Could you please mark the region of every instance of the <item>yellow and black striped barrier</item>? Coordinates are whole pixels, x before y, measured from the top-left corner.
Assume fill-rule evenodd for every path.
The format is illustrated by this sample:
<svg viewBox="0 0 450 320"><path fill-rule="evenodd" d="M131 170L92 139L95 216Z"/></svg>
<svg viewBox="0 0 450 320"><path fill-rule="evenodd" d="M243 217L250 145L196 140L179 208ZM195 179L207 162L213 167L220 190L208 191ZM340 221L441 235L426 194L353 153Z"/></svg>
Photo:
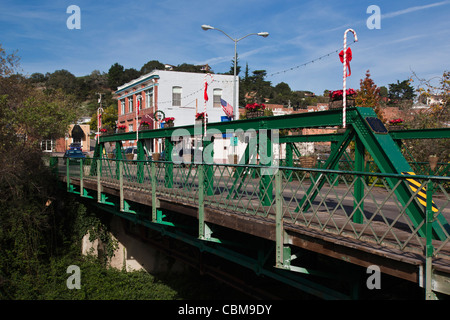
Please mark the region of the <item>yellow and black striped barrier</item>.
<svg viewBox="0 0 450 320"><path fill-rule="evenodd" d="M426 187L421 185L420 181L410 178L406 179L409 187L415 194L416 192L416 197L420 204L424 206L426 209L427 198L426 191ZM433 212L438 212L439 210L433 200L432 204L432 208ZM402 172L403 175L415 175L415 173L413 172Z"/></svg>

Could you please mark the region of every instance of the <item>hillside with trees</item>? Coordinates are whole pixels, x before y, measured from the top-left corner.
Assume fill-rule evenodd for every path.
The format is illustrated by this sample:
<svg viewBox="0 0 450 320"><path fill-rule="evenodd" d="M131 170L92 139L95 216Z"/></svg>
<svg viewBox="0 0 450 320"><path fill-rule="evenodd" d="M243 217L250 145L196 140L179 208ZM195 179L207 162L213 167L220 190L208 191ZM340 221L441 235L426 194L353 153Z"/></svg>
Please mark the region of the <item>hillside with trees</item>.
<svg viewBox="0 0 450 320"><path fill-rule="evenodd" d="M113 92L121 85L155 70L165 70L167 65L157 60L150 60L139 69L131 68L126 68L117 62L112 65L106 73L96 70L85 76L77 77L67 70L57 70L52 73L35 73L27 78L15 74L24 83L42 91L46 94L53 94L55 98L59 93L59 100L64 97L76 105L74 109L78 116L91 117L91 129L96 130L96 116L99 94L102 94L103 123L113 128L117 117L117 102L113 98ZM360 81L360 87L356 89L356 105L374 108L379 117L383 118L383 110L388 107L398 108L400 114L404 114L407 119L406 126L410 128L425 128L446 126L449 121L448 111L448 72L444 72L440 86L432 86L425 80L419 79L418 90L412 86L412 79L398 80L385 86L378 87L371 78L369 69ZM266 103L282 105L293 110L304 109L310 106L329 102L329 90L325 90L322 94L301 90L293 90L285 81L274 85L267 80L267 70L256 70L250 71L248 62L244 68L240 67L238 58L236 68L239 79L239 105L244 106L250 103ZM413 111L414 102L424 103L429 96L442 96L441 104L433 107L425 113ZM173 71L204 73L214 71L204 67L186 63L182 63L176 66L170 66ZM234 71L234 63L232 59L229 71L223 73L232 75ZM393 119L382 119L386 123Z"/></svg>
<svg viewBox="0 0 450 320"><path fill-rule="evenodd" d="M28 78L18 73L20 59L13 53L5 53L0 44L0 300L164 300L209 298L217 294L226 294L228 290L218 286L217 282L203 279L197 274L188 272L176 278L166 275L152 275L145 272L128 272L107 267L106 261L81 254L82 237L88 233L105 242L107 248L105 257L110 256L115 243L108 230L110 216L80 203L77 198L58 187L59 182L44 162L39 143L42 139L63 137L69 125L90 108L97 91L107 89L107 75L96 71L85 77L76 77L66 70L60 70L50 74L34 74ZM69 276L67 269L71 264L80 267L82 278L81 290L69 290L66 284ZM192 290L194 282L196 290ZM236 295L231 291L230 296Z"/></svg>

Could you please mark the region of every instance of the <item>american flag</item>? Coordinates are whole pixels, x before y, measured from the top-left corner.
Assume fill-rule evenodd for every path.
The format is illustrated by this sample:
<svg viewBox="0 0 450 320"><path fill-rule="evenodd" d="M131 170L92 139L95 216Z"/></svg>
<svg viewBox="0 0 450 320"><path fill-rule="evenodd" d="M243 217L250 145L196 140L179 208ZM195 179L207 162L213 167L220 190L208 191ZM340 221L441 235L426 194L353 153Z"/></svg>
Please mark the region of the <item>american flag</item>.
<svg viewBox="0 0 450 320"><path fill-rule="evenodd" d="M221 99L221 102L222 108L225 113L228 117L232 117L234 112L233 109L233 107L228 103L225 100Z"/></svg>

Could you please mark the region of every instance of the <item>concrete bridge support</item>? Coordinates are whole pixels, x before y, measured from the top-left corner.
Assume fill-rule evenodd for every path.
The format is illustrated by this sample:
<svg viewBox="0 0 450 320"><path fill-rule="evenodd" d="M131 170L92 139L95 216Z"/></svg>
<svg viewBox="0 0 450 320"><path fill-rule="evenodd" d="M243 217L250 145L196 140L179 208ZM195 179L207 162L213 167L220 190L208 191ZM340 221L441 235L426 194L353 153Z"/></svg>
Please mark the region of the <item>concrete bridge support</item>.
<svg viewBox="0 0 450 320"><path fill-rule="evenodd" d="M185 265L166 255L135 235L128 232L125 224L129 222L117 216L112 216L110 229L111 234L118 243L118 247L115 251L113 256L108 263L112 267L120 270L133 271L143 270L149 273L154 274L170 272L182 272L186 269ZM89 233L83 237L82 244L82 253L85 255L91 254L97 257L102 254L104 245L98 238L93 241L89 241Z"/></svg>

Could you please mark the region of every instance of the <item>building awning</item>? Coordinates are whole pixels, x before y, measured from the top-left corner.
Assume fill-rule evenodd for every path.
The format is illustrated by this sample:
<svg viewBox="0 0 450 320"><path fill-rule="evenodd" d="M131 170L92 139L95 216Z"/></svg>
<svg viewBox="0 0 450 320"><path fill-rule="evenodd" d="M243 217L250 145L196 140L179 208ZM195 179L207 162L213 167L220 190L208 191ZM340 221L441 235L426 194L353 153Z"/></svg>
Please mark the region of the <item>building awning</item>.
<svg viewBox="0 0 450 320"><path fill-rule="evenodd" d="M153 129L153 119L152 115L147 113L143 115L139 124L139 130L143 130L143 123L147 123L149 127L147 128L149 129Z"/></svg>
<svg viewBox="0 0 450 320"><path fill-rule="evenodd" d="M71 133L72 138L76 140L83 140L85 138L85 134L81 127L78 125L74 125L74 126Z"/></svg>

